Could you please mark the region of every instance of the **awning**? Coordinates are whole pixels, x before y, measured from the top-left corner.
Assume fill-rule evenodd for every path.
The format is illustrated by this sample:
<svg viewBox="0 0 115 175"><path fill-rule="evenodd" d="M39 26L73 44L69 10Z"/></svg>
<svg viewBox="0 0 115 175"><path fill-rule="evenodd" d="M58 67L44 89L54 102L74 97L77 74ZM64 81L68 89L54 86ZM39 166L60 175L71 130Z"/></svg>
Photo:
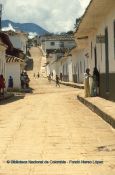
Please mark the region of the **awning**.
<svg viewBox="0 0 115 175"><path fill-rule="evenodd" d="M25 61L20 58L14 56L8 55L6 55L6 63L18 63L16 62L23 63Z"/></svg>

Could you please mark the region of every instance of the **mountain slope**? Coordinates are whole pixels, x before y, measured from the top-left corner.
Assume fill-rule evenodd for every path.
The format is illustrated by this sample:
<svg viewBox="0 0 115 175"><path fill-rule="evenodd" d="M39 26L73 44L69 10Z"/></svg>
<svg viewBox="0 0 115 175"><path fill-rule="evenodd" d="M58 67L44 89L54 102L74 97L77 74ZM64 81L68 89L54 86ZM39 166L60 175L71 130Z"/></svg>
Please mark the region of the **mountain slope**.
<svg viewBox="0 0 115 175"><path fill-rule="evenodd" d="M16 23L12 21L8 20L2 20L2 28L10 26L8 25L10 24L14 27L12 28L18 29L22 31L26 32L30 33L28 32L33 32L34 34L34 32L38 34L38 35L42 35L48 33L50 33L44 29L36 24L32 23Z"/></svg>

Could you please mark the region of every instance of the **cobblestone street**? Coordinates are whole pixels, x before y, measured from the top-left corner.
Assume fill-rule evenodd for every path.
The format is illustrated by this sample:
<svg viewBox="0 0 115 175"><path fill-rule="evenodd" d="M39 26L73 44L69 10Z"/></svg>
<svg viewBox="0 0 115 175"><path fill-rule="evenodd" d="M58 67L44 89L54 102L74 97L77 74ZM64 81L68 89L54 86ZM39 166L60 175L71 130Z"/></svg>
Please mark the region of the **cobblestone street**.
<svg viewBox="0 0 115 175"><path fill-rule="evenodd" d="M77 95L81 90L61 85L61 88L56 87L54 82L49 83L46 78L33 78L33 71L29 73L31 80L31 87L34 89L32 94L28 94L24 97L12 102L8 101L9 102L0 106L0 175L48 175L115 175L115 130L98 116L82 104L77 100ZM38 48L33 48L32 53L37 53L34 56L34 62L38 61L41 62L42 58L41 53ZM47 160L50 163L29 163L28 160L33 161L43 161ZM21 163L14 163L8 162L12 160L25 161ZM60 161L66 161L66 163L52 162L53 160ZM71 161L79 161L75 163ZM88 162L82 162L84 161L90 161ZM36 68L34 69L37 72Z"/></svg>

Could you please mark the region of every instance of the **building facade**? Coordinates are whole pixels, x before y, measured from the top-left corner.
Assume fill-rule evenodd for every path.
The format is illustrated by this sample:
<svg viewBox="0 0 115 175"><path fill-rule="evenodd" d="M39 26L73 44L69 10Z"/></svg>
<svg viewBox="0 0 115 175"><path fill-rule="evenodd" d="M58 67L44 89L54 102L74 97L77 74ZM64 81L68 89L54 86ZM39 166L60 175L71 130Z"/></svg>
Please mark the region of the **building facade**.
<svg viewBox="0 0 115 175"><path fill-rule="evenodd" d="M65 69L64 67L66 66L64 65L62 59L66 51L67 53L71 48L75 47L75 41L73 36L69 35L50 35L52 36L41 37L41 45L42 49L46 54L47 64L48 62L47 67L47 75L52 74L53 74L53 79L55 79L56 75L60 76L60 74L63 74L63 78L65 81L69 81L68 78L69 77L68 72L66 74Z"/></svg>
<svg viewBox="0 0 115 175"><path fill-rule="evenodd" d="M92 0L87 9L83 17L82 18L75 35L78 43L80 38L84 44L85 43L87 37L88 43L89 64L90 71L91 69L91 74L93 74L94 66L98 69L100 76L100 89L99 87L100 93L99 91L100 96L105 98L114 100L115 99L115 95L114 91L115 87L115 40L115 1L113 0L102 0L101 2L97 0Z"/></svg>

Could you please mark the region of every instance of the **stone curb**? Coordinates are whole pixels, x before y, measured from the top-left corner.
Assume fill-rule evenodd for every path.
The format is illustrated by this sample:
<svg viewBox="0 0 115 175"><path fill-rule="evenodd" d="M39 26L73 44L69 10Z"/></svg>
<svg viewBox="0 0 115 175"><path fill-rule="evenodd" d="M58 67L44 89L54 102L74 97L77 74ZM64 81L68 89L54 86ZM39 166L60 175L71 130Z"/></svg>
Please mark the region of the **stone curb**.
<svg viewBox="0 0 115 175"><path fill-rule="evenodd" d="M67 86L69 86L75 88L84 89L84 85L76 84L78 83L74 84L67 82L60 81L60 84ZM53 79L50 79L54 82L57 82ZM46 76L45 78L47 78Z"/></svg>
<svg viewBox="0 0 115 175"><path fill-rule="evenodd" d="M67 86L69 86L75 88L84 89L84 85L74 84L66 82L60 81L60 84ZM55 81L55 80L52 79L52 81L56 82Z"/></svg>
<svg viewBox="0 0 115 175"><path fill-rule="evenodd" d="M0 102L2 102L9 99L14 97L14 94L10 95L9 95L1 99L0 98Z"/></svg>
<svg viewBox="0 0 115 175"><path fill-rule="evenodd" d="M64 82L60 82L60 84L61 84L75 88L84 89L84 85L75 84Z"/></svg>
<svg viewBox="0 0 115 175"><path fill-rule="evenodd" d="M85 105L92 111L94 112L104 120L108 123L114 128L115 128L115 119L111 116L103 111L98 107L96 106L92 103L88 101L84 98L78 95L77 94L77 99Z"/></svg>

